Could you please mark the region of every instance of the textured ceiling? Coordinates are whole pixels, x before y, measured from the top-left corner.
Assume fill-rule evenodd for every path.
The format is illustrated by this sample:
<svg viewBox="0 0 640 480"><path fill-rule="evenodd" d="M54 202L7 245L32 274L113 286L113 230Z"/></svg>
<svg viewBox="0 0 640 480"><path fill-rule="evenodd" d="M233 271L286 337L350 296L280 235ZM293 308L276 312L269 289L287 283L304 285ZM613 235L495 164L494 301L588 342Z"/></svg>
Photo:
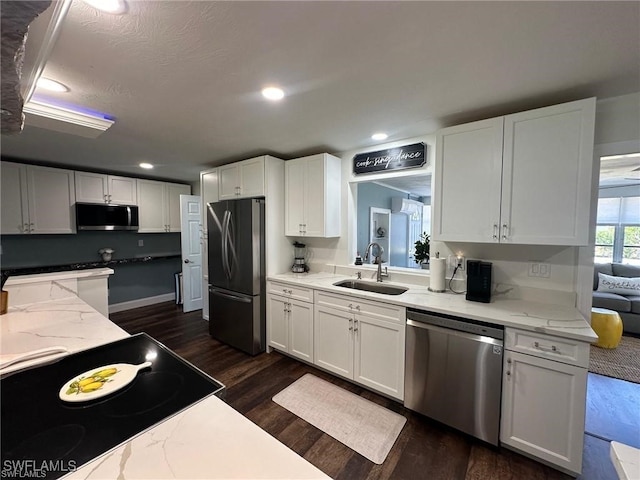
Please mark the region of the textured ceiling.
<svg viewBox="0 0 640 480"><path fill-rule="evenodd" d="M98 12L79 0L74 0L44 71L44 76L64 82L72 91L53 97L112 115L117 123L95 140L28 126L20 135L2 135L2 154L70 166L142 175L136 165L143 160L158 165L152 174L167 179L194 180L203 168L266 153L287 159L310 153L376 149L369 135L380 130L388 132L390 141L431 133L439 127L590 96L605 98L640 91L640 2L228 2L130 1L127 15L114 16ZM269 82L281 85L289 95L278 104L264 102L258 91ZM47 25L31 25L39 31Z"/></svg>
<svg viewBox="0 0 640 480"><path fill-rule="evenodd" d="M22 69L24 62L24 47L29 25L36 17L50 6L52 0L33 1L27 2L4 0L0 6L1 18L0 30L2 34L1 55L2 76L1 81L1 104L0 117L2 133L17 133L22 130L23 122L22 108L24 99L21 90Z"/></svg>

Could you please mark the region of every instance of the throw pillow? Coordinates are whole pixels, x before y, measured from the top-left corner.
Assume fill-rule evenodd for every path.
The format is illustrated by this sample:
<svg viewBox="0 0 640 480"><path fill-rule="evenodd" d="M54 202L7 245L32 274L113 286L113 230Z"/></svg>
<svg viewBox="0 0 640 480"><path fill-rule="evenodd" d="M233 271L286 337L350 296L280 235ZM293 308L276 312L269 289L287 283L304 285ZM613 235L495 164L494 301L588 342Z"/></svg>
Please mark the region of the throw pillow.
<svg viewBox="0 0 640 480"><path fill-rule="evenodd" d="M640 295L640 277L619 277L607 275L602 273L598 273L599 281L597 291L626 295Z"/></svg>

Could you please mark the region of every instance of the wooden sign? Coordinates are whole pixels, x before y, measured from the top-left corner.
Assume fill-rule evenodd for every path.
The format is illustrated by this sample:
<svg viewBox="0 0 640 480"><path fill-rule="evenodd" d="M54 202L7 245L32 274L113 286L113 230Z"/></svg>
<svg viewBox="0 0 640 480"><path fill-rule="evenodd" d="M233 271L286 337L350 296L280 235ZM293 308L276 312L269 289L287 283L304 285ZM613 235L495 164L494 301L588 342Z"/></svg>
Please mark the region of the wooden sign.
<svg viewBox="0 0 640 480"><path fill-rule="evenodd" d="M381 172L401 170L411 168L415 168L423 166L426 162L427 147L423 142L375 152L364 153L355 155L353 159L353 170L354 174L376 173Z"/></svg>

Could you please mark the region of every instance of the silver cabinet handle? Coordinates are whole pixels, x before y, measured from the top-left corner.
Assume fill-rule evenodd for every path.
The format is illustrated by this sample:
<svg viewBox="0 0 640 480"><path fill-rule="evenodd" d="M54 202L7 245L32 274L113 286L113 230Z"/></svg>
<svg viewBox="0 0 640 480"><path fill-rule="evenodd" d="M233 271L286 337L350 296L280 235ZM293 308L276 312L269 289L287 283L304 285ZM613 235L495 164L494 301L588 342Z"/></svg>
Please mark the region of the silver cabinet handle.
<svg viewBox="0 0 640 480"><path fill-rule="evenodd" d="M349 331L352 331L353 329L353 319L349 319Z"/></svg>
<svg viewBox="0 0 640 480"><path fill-rule="evenodd" d="M357 332L358 330L358 320L356 320L358 319L354 320L354 332Z"/></svg>
<svg viewBox="0 0 640 480"><path fill-rule="evenodd" d="M498 226L499 225L495 224L493 226L493 238L494 240L498 240Z"/></svg>
<svg viewBox="0 0 640 480"><path fill-rule="evenodd" d="M502 226L502 230L503 234L502 235L502 239L506 240L508 237L508 226L505 222Z"/></svg>
<svg viewBox="0 0 640 480"><path fill-rule="evenodd" d="M557 346L553 345L550 347L541 346L538 341L534 342L534 346L540 350L545 351L558 352L558 350Z"/></svg>

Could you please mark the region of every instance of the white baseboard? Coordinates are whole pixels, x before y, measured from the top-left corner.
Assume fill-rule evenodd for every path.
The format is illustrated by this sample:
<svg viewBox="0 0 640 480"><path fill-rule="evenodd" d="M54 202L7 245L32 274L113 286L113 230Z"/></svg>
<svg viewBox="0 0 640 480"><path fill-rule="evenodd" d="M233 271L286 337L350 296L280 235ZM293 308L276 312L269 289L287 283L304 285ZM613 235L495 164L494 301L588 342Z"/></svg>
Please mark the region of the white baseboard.
<svg viewBox="0 0 640 480"><path fill-rule="evenodd" d="M141 307L169 301L175 301L175 293L169 293L150 297L148 297L120 303L114 304L109 305L109 314Z"/></svg>

